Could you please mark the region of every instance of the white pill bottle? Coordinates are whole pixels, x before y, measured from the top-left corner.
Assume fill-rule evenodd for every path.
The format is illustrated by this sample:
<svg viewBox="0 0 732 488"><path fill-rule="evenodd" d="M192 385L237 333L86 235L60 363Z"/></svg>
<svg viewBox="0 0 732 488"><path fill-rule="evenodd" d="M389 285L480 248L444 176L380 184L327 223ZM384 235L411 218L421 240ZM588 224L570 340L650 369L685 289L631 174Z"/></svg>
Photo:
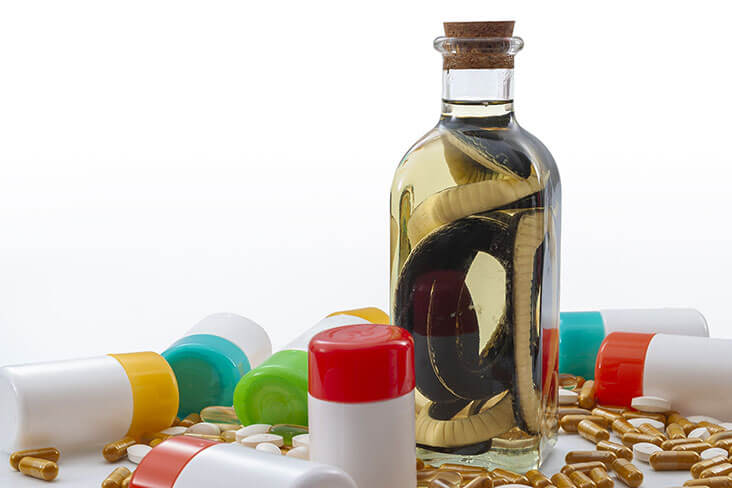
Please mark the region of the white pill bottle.
<svg viewBox="0 0 732 488"><path fill-rule="evenodd" d="M692 336L615 332L608 335L603 342L598 353L595 375L598 400L600 404L630 406L633 398L640 396L654 396L663 398L671 402L671 408L685 415L708 415L724 421L732 421L732 387L727 376L732 369L732 340Z"/></svg>
<svg viewBox="0 0 732 488"><path fill-rule="evenodd" d="M308 351L309 389L308 399L311 460L340 467L351 476L359 487L407 488L416 486L416 469L414 389L415 385L413 340L407 331L401 328L387 325L351 325L320 332L310 342Z"/></svg>

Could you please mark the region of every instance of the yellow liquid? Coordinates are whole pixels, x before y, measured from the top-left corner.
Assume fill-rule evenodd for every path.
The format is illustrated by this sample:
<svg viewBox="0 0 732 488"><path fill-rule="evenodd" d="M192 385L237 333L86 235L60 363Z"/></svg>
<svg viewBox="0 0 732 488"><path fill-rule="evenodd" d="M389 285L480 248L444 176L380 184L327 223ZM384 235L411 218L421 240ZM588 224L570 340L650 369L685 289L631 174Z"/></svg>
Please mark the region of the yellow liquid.
<svg viewBox="0 0 732 488"><path fill-rule="evenodd" d="M417 444L420 458L432 464L455 462L525 471L538 467L546 450L555 442L557 429L556 406L558 337L559 207L559 177L552 157L540 142L517 125L508 104L497 106L451 106L438 125L408 152L396 171L391 192L391 315L393 323L410 331L415 341L415 363L417 379Z"/></svg>

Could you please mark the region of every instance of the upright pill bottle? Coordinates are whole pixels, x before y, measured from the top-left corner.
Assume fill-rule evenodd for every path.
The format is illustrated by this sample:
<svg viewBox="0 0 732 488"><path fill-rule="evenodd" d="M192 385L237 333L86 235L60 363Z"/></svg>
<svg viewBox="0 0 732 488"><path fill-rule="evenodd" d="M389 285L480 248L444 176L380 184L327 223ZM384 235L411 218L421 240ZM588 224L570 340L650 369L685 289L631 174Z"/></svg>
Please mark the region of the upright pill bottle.
<svg viewBox="0 0 732 488"><path fill-rule="evenodd" d="M271 488L357 488L350 476L338 468L285 456L278 456L263 452L234 443L218 443L203 439L180 436L164 441L146 455L135 471L130 482L130 488Z"/></svg>
<svg viewBox="0 0 732 488"><path fill-rule="evenodd" d="M414 402L414 343L409 333L401 328L385 325L352 325L324 331L314 337L309 346L309 372L310 458L314 461L337 466L352 476L358 487L407 488L416 486L416 469Z"/></svg>
<svg viewBox="0 0 732 488"><path fill-rule="evenodd" d="M724 421L732 420L732 388L727 377L732 369L732 340L693 336L614 332L607 336L600 347L595 370L595 380L599 404L630 406L632 398L640 396L656 396L671 401L671 409L689 414L708 415Z"/></svg>
<svg viewBox="0 0 732 488"><path fill-rule="evenodd" d="M198 413L204 408L210 406L231 406L234 390L242 376L261 363L272 354L272 346L267 333L261 326L249 319L232 313L218 313L207 316L193 327L180 339L163 352L162 356L168 361L176 376L180 393L179 417L183 418L192 413Z"/></svg>
<svg viewBox="0 0 732 488"><path fill-rule="evenodd" d="M236 413L243 425L258 424L287 424L308 425L307 400L308 382L307 349L310 339L321 331L345 325L368 323L388 323L388 316L377 308L371 307L337 312L329 315L304 332L261 364L242 377L234 391L234 405Z"/></svg>
<svg viewBox="0 0 732 488"><path fill-rule="evenodd" d="M559 372L581 376L588 380L594 378L594 370L597 353L604 338L613 332L657 333L709 337L709 332L706 320L699 311L689 308L662 308L660 309L620 309L580 312L561 312L560 320Z"/></svg>
<svg viewBox="0 0 732 488"><path fill-rule="evenodd" d="M11 450L50 446L68 450L92 448L128 436L138 439L145 433L161 431L173 424L178 408L178 388L172 369L160 355L153 352L114 354L92 358L0 367L0 449Z"/></svg>

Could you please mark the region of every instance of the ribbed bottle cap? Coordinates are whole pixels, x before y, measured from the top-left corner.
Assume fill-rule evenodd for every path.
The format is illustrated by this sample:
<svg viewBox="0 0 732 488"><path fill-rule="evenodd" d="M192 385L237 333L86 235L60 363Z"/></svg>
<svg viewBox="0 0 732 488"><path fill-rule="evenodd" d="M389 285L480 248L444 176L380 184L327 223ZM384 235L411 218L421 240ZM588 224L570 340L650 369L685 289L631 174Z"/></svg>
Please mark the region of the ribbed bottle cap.
<svg viewBox="0 0 732 488"><path fill-rule="evenodd" d="M655 334L646 334L615 332L607 336L600 347L597 358L595 373L595 380L598 403L609 405L630 406L632 398L643 395L643 380L645 359L649 343Z"/></svg>

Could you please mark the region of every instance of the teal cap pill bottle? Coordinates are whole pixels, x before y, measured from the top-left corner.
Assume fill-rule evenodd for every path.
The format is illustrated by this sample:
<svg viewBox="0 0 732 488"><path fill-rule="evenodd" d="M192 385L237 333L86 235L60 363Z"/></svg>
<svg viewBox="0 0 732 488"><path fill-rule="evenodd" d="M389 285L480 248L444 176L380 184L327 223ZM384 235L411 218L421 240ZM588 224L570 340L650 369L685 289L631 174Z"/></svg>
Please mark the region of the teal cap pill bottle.
<svg viewBox="0 0 732 488"><path fill-rule="evenodd" d="M199 413L203 408L211 406L232 406L234 389L243 376L270 356L272 351L271 341L263 328L251 320L233 313L218 313L207 316L199 322L182 337L161 354L168 362L176 377L179 386L180 400L178 416L182 418L192 413Z"/></svg>

